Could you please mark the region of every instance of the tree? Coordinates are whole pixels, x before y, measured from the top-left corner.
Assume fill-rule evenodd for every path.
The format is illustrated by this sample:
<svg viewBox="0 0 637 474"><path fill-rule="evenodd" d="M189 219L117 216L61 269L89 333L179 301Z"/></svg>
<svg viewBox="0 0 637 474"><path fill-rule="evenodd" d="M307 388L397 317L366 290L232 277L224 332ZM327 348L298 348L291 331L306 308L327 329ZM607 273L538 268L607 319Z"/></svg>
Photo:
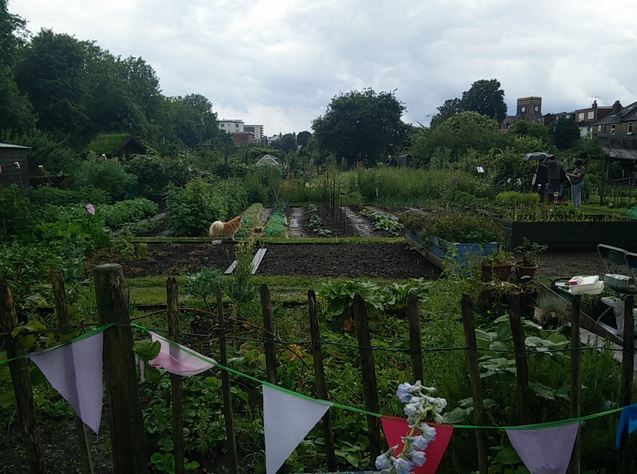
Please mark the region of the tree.
<svg viewBox="0 0 637 474"><path fill-rule="evenodd" d="M504 92L500 87L501 85L499 81L495 79L489 80L479 80L473 83L469 90L462 93L461 105L462 111L474 111L494 119L500 124L506 116L507 107L504 101Z"/></svg>
<svg viewBox="0 0 637 474"><path fill-rule="evenodd" d="M412 153L418 162L428 163L433 154L440 151L449 153L449 160L456 161L466 152L470 149L485 152L492 148L502 145L503 138L499 131L499 126L496 121L476 112L461 112L442 123L435 128L427 131L417 138L412 148Z"/></svg>
<svg viewBox="0 0 637 474"><path fill-rule="evenodd" d="M285 134L281 136L281 138L274 143L273 146L287 154L292 152L297 149L297 139L295 133L288 133L290 134Z"/></svg>
<svg viewBox="0 0 637 474"><path fill-rule="evenodd" d="M438 112L432 117L430 125L431 128L435 128L435 127L449 118L456 115L462 111L461 104L461 100L457 98L452 99L447 99L442 105L437 108Z"/></svg>
<svg viewBox="0 0 637 474"><path fill-rule="evenodd" d="M31 128L35 121L29 101L19 90L15 80L14 68L17 61L18 51L24 42L16 34L24 31L25 20L8 12L7 5L7 0L0 0L0 130L21 132Z"/></svg>
<svg viewBox="0 0 637 474"><path fill-rule="evenodd" d="M559 149L566 149L575 145L580 138L579 128L573 119L569 119L559 118L555 123L555 124L551 131L555 145Z"/></svg>
<svg viewBox="0 0 637 474"><path fill-rule="evenodd" d="M509 135L511 136L536 138L542 140L548 146L550 142L549 130L545 125L524 120L521 120L514 123L509 130Z"/></svg>
<svg viewBox="0 0 637 474"><path fill-rule="evenodd" d="M366 89L362 91L352 91L334 96L325 114L315 119L312 125L316 139L323 149L333 153L338 157L345 158L349 168L358 160L362 160L368 165L373 165L385 155L401 147L405 136L405 127L400 117L405 109L403 104L397 100L393 92L383 92L377 93L371 89Z"/></svg>
<svg viewBox="0 0 637 474"><path fill-rule="evenodd" d="M43 29L33 39L17 72L17 82L19 87L29 98L38 117L38 126L59 136L67 136L83 130L88 121L84 108L87 90L85 68L85 45L71 36L64 34L57 34L50 30Z"/></svg>
<svg viewBox="0 0 637 474"><path fill-rule="evenodd" d="M297 134L296 140L298 145L304 148L307 147L307 146L312 135L309 131L302 131Z"/></svg>
<svg viewBox="0 0 637 474"><path fill-rule="evenodd" d="M165 98L161 105L159 132L158 141L164 141L182 143L188 146L192 146L215 140L219 134L216 118L216 114L212 111L212 103L205 97L199 94L191 94L184 97Z"/></svg>

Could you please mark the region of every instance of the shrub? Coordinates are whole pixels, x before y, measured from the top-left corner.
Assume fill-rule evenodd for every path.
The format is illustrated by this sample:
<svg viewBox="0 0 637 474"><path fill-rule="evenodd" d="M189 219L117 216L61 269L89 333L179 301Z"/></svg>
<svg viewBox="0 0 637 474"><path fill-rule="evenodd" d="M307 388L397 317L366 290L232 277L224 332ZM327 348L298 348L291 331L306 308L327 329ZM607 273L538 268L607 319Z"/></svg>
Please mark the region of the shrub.
<svg viewBox="0 0 637 474"><path fill-rule="evenodd" d="M5 188L0 188L0 234L4 240L11 236L18 235L26 232L33 225L32 216L32 206L23 188L16 185L12 185Z"/></svg>
<svg viewBox="0 0 637 474"><path fill-rule="evenodd" d="M78 189L84 186L90 186L102 189L107 192L115 199L121 199L125 197L129 189L136 184L136 179L135 175L127 173L122 165L115 159L90 159L81 163L74 172L75 185Z"/></svg>
<svg viewBox="0 0 637 474"><path fill-rule="evenodd" d="M50 204L55 205L65 205L77 203L89 202L93 204L107 204L110 200L110 196L108 192L98 188L90 186L82 187L78 190L70 190L47 186L41 186L30 191L29 196L30 200L35 204L40 205Z"/></svg>
<svg viewBox="0 0 637 474"><path fill-rule="evenodd" d="M496 202L503 205L513 207L511 206L526 205L537 205L540 201L540 197L538 193L524 193L512 191L500 192L496 197Z"/></svg>
<svg viewBox="0 0 637 474"><path fill-rule="evenodd" d="M147 217L154 215L158 212L159 207L156 203L144 198L138 198L119 202L112 205L100 206L96 207L96 213L104 218L105 225L112 228L118 228L127 223L136 222Z"/></svg>
<svg viewBox="0 0 637 474"><path fill-rule="evenodd" d="M225 197L228 217L233 217L239 214L248 207L249 202L248 197L248 190L241 180L235 179L230 179L221 182L218 188L218 192Z"/></svg>
<svg viewBox="0 0 637 474"><path fill-rule="evenodd" d="M164 158L156 156L137 156L124 163L124 169L129 173L137 177L137 186L138 194L149 199L156 201L161 200L164 196L168 187L172 185L179 187L183 187L188 181L190 174L188 166L183 160L171 158Z"/></svg>
<svg viewBox="0 0 637 474"><path fill-rule="evenodd" d="M244 182L248 192L248 198L250 202L260 202L265 205L269 205L276 202L280 197L280 188L282 177L281 170L272 166L262 166L255 169L247 175Z"/></svg>
<svg viewBox="0 0 637 474"><path fill-rule="evenodd" d="M479 243L486 243L495 241L499 242L503 240L503 234L500 225L489 218L481 216L453 212L440 215L431 216L427 221L424 229L425 233L452 242Z"/></svg>
<svg viewBox="0 0 637 474"><path fill-rule="evenodd" d="M174 188L168 191L167 196L168 222L170 227L177 236L195 236L206 235L210 224L217 220L227 220L228 214L227 197L220 192L219 182L210 183L198 177L189 183L185 189Z"/></svg>
<svg viewBox="0 0 637 474"><path fill-rule="evenodd" d="M287 220L285 214L281 211L275 211L270 217L267 222L265 229L265 233L267 237L285 237L287 228Z"/></svg>

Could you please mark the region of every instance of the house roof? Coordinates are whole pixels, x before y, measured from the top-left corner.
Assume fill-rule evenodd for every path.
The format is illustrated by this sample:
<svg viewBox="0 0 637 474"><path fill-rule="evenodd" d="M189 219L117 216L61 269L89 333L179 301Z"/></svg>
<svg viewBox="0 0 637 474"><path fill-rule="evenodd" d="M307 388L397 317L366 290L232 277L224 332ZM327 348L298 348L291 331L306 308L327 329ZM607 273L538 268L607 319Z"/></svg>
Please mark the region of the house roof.
<svg viewBox="0 0 637 474"><path fill-rule="evenodd" d="M0 143L0 149L31 149L28 147L17 145L10 144Z"/></svg>
<svg viewBox="0 0 637 474"><path fill-rule="evenodd" d="M595 124L617 123L635 121L637 121L637 102L633 102L627 106L622 108L619 112L614 114L610 114L605 117L597 122Z"/></svg>
<svg viewBox="0 0 637 474"><path fill-rule="evenodd" d="M637 150L628 149L620 148L614 148L602 147L602 150L608 154L610 158L625 160L637 161Z"/></svg>

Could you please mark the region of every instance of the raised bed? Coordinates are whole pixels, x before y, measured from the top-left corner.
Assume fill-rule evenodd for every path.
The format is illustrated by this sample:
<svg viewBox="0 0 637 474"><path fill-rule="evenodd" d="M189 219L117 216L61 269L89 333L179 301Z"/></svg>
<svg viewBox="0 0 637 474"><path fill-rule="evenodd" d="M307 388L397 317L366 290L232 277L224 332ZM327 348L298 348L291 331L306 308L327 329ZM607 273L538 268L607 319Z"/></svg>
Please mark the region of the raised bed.
<svg viewBox="0 0 637 474"><path fill-rule="evenodd" d="M467 265L473 257L485 256L499 251L499 245L496 241L485 244L471 243L452 243L434 236L429 236L424 239L418 235L418 233L410 229L406 229L405 234L406 241L413 247L428 258L432 263L441 268L444 266L444 261L448 255L454 255L454 259L462 266Z"/></svg>
<svg viewBox="0 0 637 474"><path fill-rule="evenodd" d="M520 245L525 237L530 240L547 246L552 250L570 249L575 250L587 250L594 249L598 243L603 243L626 249L637 249L637 220L625 221L551 222L517 222L500 220L506 239L506 245L509 250Z"/></svg>

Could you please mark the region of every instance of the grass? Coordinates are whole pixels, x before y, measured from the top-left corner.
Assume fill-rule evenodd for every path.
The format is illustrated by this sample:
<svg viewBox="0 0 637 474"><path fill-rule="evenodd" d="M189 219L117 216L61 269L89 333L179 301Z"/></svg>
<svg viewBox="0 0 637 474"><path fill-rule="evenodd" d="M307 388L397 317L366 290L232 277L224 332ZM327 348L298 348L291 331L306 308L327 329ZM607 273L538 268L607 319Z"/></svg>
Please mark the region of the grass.
<svg viewBox="0 0 637 474"><path fill-rule="evenodd" d="M99 135L88 144L87 148L99 155L105 153L111 153L128 138L132 135L125 133L115 133L105 134L107 133Z"/></svg>

